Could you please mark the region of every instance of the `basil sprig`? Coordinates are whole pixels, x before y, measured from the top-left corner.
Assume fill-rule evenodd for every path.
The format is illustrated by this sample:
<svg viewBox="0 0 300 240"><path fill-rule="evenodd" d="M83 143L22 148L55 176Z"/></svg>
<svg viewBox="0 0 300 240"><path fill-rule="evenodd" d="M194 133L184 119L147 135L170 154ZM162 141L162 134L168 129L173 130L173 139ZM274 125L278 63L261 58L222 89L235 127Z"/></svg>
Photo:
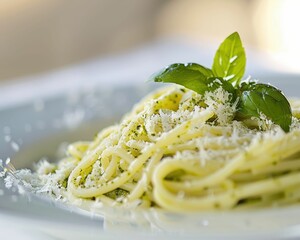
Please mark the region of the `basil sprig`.
<svg viewBox="0 0 300 240"><path fill-rule="evenodd" d="M286 132L290 131L290 127L292 120L292 114L290 105L288 101L281 91L275 87L268 84L257 83L255 82L242 81L246 65L246 55L239 34L236 31L223 41L219 47L214 58L212 69L203 66L196 63L186 63L188 64L176 63L171 65L151 77L156 82L175 83L183 86L203 95L207 92L212 92L220 87L232 94L233 103L238 97L238 107L235 118L240 120L255 117L259 118L263 115L268 119L277 124Z"/></svg>

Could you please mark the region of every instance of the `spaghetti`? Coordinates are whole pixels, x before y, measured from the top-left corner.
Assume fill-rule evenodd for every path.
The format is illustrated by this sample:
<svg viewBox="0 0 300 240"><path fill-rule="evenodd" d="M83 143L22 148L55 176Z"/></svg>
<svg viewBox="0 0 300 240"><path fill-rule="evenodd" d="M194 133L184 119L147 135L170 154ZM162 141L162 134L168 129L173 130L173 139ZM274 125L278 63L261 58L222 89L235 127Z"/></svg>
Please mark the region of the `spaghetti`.
<svg viewBox="0 0 300 240"><path fill-rule="evenodd" d="M292 100L293 120L290 131L286 133L277 125L263 117L242 121L235 120L236 104L231 101L231 94L220 88L203 96L185 88L176 86L161 89L151 94L135 106L133 110L122 119L121 123L101 130L92 142L75 142L68 147L66 158L57 163L40 162L37 166L36 176L40 184L39 192L47 192L59 198L64 198L72 202L81 199L85 201L100 202L104 205L147 208L158 207L173 211L198 211L220 209L236 209L256 207L278 206L297 203L300 199L300 143L299 100Z"/></svg>

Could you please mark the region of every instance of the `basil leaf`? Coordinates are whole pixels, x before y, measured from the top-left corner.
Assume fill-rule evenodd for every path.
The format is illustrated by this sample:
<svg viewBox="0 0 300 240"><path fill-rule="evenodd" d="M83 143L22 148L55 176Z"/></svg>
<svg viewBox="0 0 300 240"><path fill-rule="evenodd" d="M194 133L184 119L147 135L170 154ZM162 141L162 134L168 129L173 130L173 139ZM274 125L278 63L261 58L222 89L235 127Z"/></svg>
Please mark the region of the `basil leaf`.
<svg viewBox="0 0 300 240"><path fill-rule="evenodd" d="M215 91L219 86L223 87L227 91L235 95L235 90L233 86L228 82L221 79L215 77L211 77L212 73L210 70L200 65L194 63L184 64L180 64L176 63L171 65L165 69L154 76L152 76L155 82L174 83L181 85L198 93L204 95L208 91Z"/></svg>
<svg viewBox="0 0 300 240"><path fill-rule="evenodd" d="M189 63L185 64L179 63L174 63L161 70L154 74L150 77L150 81L161 82L173 82L172 79L168 79L173 77L177 78L175 79L177 82L178 78L179 78L183 76L184 78L184 73L189 73L189 75L195 75L195 78L199 73L206 77L212 77L214 76L212 70L209 69L203 66L196 63Z"/></svg>
<svg viewBox="0 0 300 240"><path fill-rule="evenodd" d="M212 70L215 76L224 78L230 82L234 85L239 85L240 82L244 74L246 65L246 58L245 51L242 44L239 34L235 32L229 36L222 42L217 51L214 57L213 65Z"/></svg>
<svg viewBox="0 0 300 240"><path fill-rule="evenodd" d="M292 120L292 114L290 105L288 101L280 90L270 85L264 84L249 84L247 89L247 85L243 85L244 91L241 93L239 105L239 109L237 115L242 118L259 117L261 113L265 115L268 119L272 120L276 124L277 124L286 132L290 131L290 127Z"/></svg>
<svg viewBox="0 0 300 240"><path fill-rule="evenodd" d="M195 91L201 94L205 94L203 93L208 90L208 87L205 81L208 77L201 72L206 72L204 71L198 71L198 68L202 70L206 68L202 68L197 66L198 64L191 63L186 65L181 63L177 63L169 66L165 69L152 77L153 78L155 82L174 83L179 84L185 87Z"/></svg>

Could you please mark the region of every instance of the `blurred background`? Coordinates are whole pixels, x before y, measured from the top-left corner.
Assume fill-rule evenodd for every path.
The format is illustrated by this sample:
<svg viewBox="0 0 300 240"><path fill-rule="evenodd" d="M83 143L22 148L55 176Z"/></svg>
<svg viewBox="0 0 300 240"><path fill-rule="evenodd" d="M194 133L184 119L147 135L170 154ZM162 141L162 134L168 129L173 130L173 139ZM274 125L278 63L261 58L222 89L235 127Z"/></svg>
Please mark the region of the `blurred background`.
<svg viewBox="0 0 300 240"><path fill-rule="evenodd" d="M275 70L300 73L300 31L297 25L300 23L300 1L296 0L170 0L112 0L108 1L102 0L44 0L2 0L0 4L0 82L7 83L13 79L21 79L21 77L40 74L96 59L132 51L137 48L162 39L175 39L197 46L212 46L216 48L221 41L231 33L235 31L239 32L247 49L264 53L270 64Z"/></svg>

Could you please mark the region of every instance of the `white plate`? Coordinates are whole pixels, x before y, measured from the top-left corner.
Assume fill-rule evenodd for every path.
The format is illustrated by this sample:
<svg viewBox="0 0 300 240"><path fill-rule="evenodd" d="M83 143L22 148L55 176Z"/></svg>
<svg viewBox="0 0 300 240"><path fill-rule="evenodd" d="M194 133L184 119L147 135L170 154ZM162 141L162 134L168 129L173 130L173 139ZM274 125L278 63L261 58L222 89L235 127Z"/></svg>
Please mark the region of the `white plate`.
<svg viewBox="0 0 300 240"><path fill-rule="evenodd" d="M25 236L30 234L30 239L116 239L123 237L134 239L144 238L149 239L180 239L204 237L206 239L237 239L244 238L268 239L300 237L300 206L277 209L268 209L249 212L210 212L190 214L176 214L159 210L137 211L130 211L108 208L104 208L101 216L81 211L73 207L67 207L60 203L29 194L19 195L16 188L14 191L5 189L1 179L0 184L0 229L5 233L11 232L11 237L17 230ZM89 91L78 91L71 94L63 94L34 102L13 106L0 110L0 129L3 133L0 142L2 159L11 158L14 165L18 168L28 167L43 157L56 158L55 154L61 142L70 142L80 139L91 139L96 132L105 126L114 123L154 86L150 84L115 88L95 88ZM295 75L264 76L263 82L270 82L284 91L287 96L300 97L300 77Z"/></svg>

